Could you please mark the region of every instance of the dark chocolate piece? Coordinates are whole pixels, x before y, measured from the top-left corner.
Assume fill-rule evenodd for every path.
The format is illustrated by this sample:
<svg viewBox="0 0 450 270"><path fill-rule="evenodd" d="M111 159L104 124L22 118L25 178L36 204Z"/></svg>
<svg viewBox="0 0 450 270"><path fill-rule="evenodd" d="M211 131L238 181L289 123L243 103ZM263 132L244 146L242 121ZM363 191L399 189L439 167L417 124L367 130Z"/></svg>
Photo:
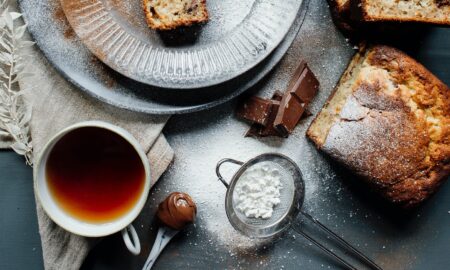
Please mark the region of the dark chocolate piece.
<svg viewBox="0 0 450 270"><path fill-rule="evenodd" d="M251 127L245 136L260 137L275 136L286 137L292 132L302 117L306 110L306 106L310 103L317 93L319 85L318 81L307 65L306 62L302 61L296 71L289 84L288 90L284 94L279 91L274 92L271 100L267 100L256 97L251 98L238 108L238 115L253 122Z"/></svg>
<svg viewBox="0 0 450 270"><path fill-rule="evenodd" d="M273 95L272 98L272 100L276 101L280 101L280 103L283 97L283 93L281 91L277 90L276 90Z"/></svg>
<svg viewBox="0 0 450 270"><path fill-rule="evenodd" d="M259 137L280 136L285 137L285 135L284 134L280 134L273 124L279 108L280 106L280 102L283 96L281 92L276 90L271 99L273 105L272 110L268 118L267 124L265 125L254 123L246 134L245 136L248 137Z"/></svg>
<svg viewBox="0 0 450 270"><path fill-rule="evenodd" d="M259 124L255 123L253 124L252 124L250 128L245 135L245 137L260 137L260 131L265 127Z"/></svg>
<svg viewBox="0 0 450 270"><path fill-rule="evenodd" d="M319 85L318 81L307 65L306 62L302 61L291 80L288 88L283 97L276 117L274 123L275 128L282 134L286 136L291 133L292 133L298 123L302 117L306 107L312 100L317 93Z"/></svg>
<svg viewBox="0 0 450 270"><path fill-rule="evenodd" d="M259 137L278 136L283 136L283 134L280 134L277 129L274 128L273 122L277 114L278 109L280 105L281 104L277 101L273 101L273 109L271 113L268 118L268 122L267 125L261 125L256 123L252 125L248 132L247 131L246 137Z"/></svg>
<svg viewBox="0 0 450 270"><path fill-rule="evenodd" d="M317 94L319 86L319 82L307 65L303 71L300 75L293 87L287 89L294 89L293 94L297 96L299 99L305 103L309 104Z"/></svg>
<svg viewBox="0 0 450 270"><path fill-rule="evenodd" d="M263 99L258 97L251 97L240 105L237 109L237 115L240 117L249 121L263 125L267 125L268 118L272 110L272 101Z"/></svg>
<svg viewBox="0 0 450 270"><path fill-rule="evenodd" d="M262 125L257 123L254 123L246 134L245 136L248 137L260 137L277 136L281 136L283 135L278 132L278 130L274 128L273 122L275 118L280 104L278 101L274 101L273 108L272 112L271 113L268 118L268 121L266 125Z"/></svg>
<svg viewBox="0 0 450 270"><path fill-rule="evenodd" d="M268 124L265 126L260 130L259 134L261 137L276 136L280 136L285 137L286 135L279 132L274 126L274 122L277 115L278 111L280 107L280 102L278 101L273 101L273 109L271 113L268 118Z"/></svg>
<svg viewBox="0 0 450 270"><path fill-rule="evenodd" d="M274 127L284 136L291 134L300 120L305 110L306 104L304 103L297 97L291 93L288 93L283 99L280 104L280 107L274 122Z"/></svg>

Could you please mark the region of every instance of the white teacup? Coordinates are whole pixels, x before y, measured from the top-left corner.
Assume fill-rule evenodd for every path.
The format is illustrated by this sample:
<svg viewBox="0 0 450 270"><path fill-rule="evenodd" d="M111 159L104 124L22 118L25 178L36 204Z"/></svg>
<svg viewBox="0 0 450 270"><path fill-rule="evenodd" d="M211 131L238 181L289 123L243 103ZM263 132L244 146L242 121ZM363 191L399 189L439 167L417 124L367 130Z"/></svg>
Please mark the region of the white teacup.
<svg viewBox="0 0 450 270"><path fill-rule="evenodd" d="M123 239L126 246L130 252L136 255L140 253L140 242L136 231L132 225L133 220L139 215L147 199L151 183L149 162L145 153L138 141L127 131L114 125L105 122L97 121L88 121L75 124L64 129L54 136L45 146L37 162L34 180L35 193L43 208L49 217L58 225L68 231L75 234L88 237L100 237L110 235L120 231L122 232ZM46 177L46 166L49 155L56 143L68 133L77 129L85 127L93 127L105 129L117 134L124 139L135 149L141 160L145 171L145 179L144 190L133 207L123 215L111 222L98 224L85 222L86 221L79 220L65 212L54 199L50 193Z"/></svg>

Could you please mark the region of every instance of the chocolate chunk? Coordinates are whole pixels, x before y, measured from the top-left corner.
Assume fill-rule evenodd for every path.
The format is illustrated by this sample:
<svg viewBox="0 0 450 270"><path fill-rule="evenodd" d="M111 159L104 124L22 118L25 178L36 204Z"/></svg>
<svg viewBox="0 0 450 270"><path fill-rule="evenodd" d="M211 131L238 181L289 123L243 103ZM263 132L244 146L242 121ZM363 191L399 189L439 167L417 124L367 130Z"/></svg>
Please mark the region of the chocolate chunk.
<svg viewBox="0 0 450 270"><path fill-rule="evenodd" d="M276 117L280 106L280 102L278 101L273 101L273 109L271 113L268 118L268 124L261 129L259 133L259 135L262 137L273 136L280 136L285 137L285 134L280 133L276 128L275 129L274 122Z"/></svg>
<svg viewBox="0 0 450 270"><path fill-rule="evenodd" d="M277 114L278 109L280 105L281 104L277 101L273 101L273 109L271 113L268 118L268 122L267 125L253 124L248 132L247 131L246 137L259 137L278 136L282 136L274 126L273 123Z"/></svg>
<svg viewBox="0 0 450 270"><path fill-rule="evenodd" d="M276 91L273 95L271 100L273 105L272 110L268 118L267 124L265 125L254 123L246 134L245 136L248 137L258 137L279 136L285 136L284 134L280 134L278 130L276 129L275 128L273 124L279 109L281 100L283 95L280 91Z"/></svg>
<svg viewBox="0 0 450 270"><path fill-rule="evenodd" d="M283 93L280 91L276 90L272 97L272 100L277 101L281 101L283 97Z"/></svg>
<svg viewBox="0 0 450 270"><path fill-rule="evenodd" d="M280 107L274 122L274 126L279 132L285 136L293 132L293 131L300 120L305 110L306 104L293 94L289 92L283 99L280 104Z"/></svg>
<svg viewBox="0 0 450 270"><path fill-rule="evenodd" d="M288 92L295 94L302 102L309 104L316 95L320 84L315 76L309 68L305 62L302 62L296 71L292 79L288 88Z"/></svg>
<svg viewBox="0 0 450 270"><path fill-rule="evenodd" d="M305 111L306 106L310 103L317 93L319 85L318 81L305 62L302 61L291 80L288 88L282 98L278 112L274 122L275 128L281 133L286 136L291 133L292 133Z"/></svg>
<svg viewBox="0 0 450 270"><path fill-rule="evenodd" d="M273 95L271 100L267 100L256 97L251 98L241 105L238 109L237 114L241 117L254 123L245 136L260 137L275 136L286 137L292 132L302 117L306 110L306 106L310 103L318 91L319 83L314 75L308 67L306 62L302 61L296 71L289 84L288 90L284 94L277 90Z"/></svg>
<svg viewBox="0 0 450 270"><path fill-rule="evenodd" d="M272 101L263 99L258 97L252 97L247 100L240 105L237 110L237 115L242 118L258 124L265 125L267 124L268 118L271 113L272 109Z"/></svg>
<svg viewBox="0 0 450 270"><path fill-rule="evenodd" d="M245 135L245 137L260 137L260 131L265 127L259 124L253 123L250 128Z"/></svg>

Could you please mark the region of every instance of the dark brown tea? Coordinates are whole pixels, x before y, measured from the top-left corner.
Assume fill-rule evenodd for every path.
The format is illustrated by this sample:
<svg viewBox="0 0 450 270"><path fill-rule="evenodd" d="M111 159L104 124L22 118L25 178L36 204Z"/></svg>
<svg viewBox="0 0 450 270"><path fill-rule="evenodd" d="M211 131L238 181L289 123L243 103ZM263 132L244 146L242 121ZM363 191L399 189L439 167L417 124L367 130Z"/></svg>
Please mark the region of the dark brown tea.
<svg viewBox="0 0 450 270"><path fill-rule="evenodd" d="M80 220L92 223L102 223L109 222L121 217L134 207L144 190L145 180L145 170L137 151L125 139L113 132L102 128L90 127L85 127L70 132L55 144L49 156L46 166L46 176L49 189L52 196L61 208L70 215Z"/></svg>

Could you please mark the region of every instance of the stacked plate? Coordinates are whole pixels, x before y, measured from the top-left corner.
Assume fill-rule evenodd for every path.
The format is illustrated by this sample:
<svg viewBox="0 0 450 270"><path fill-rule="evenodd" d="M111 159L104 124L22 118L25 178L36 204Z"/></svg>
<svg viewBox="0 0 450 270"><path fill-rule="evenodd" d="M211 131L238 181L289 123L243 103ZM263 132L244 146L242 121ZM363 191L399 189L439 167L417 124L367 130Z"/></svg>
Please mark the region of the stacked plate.
<svg viewBox="0 0 450 270"><path fill-rule="evenodd" d="M135 111L156 114L186 113L209 108L231 99L252 86L267 74L283 56L294 39L303 21L308 0L207 0L211 20L205 25L169 32L156 32L147 27L142 6L141 0L128 1L106 0L20 0L19 4L29 29L38 45L53 65L70 81L86 92L98 99L115 106Z"/></svg>

